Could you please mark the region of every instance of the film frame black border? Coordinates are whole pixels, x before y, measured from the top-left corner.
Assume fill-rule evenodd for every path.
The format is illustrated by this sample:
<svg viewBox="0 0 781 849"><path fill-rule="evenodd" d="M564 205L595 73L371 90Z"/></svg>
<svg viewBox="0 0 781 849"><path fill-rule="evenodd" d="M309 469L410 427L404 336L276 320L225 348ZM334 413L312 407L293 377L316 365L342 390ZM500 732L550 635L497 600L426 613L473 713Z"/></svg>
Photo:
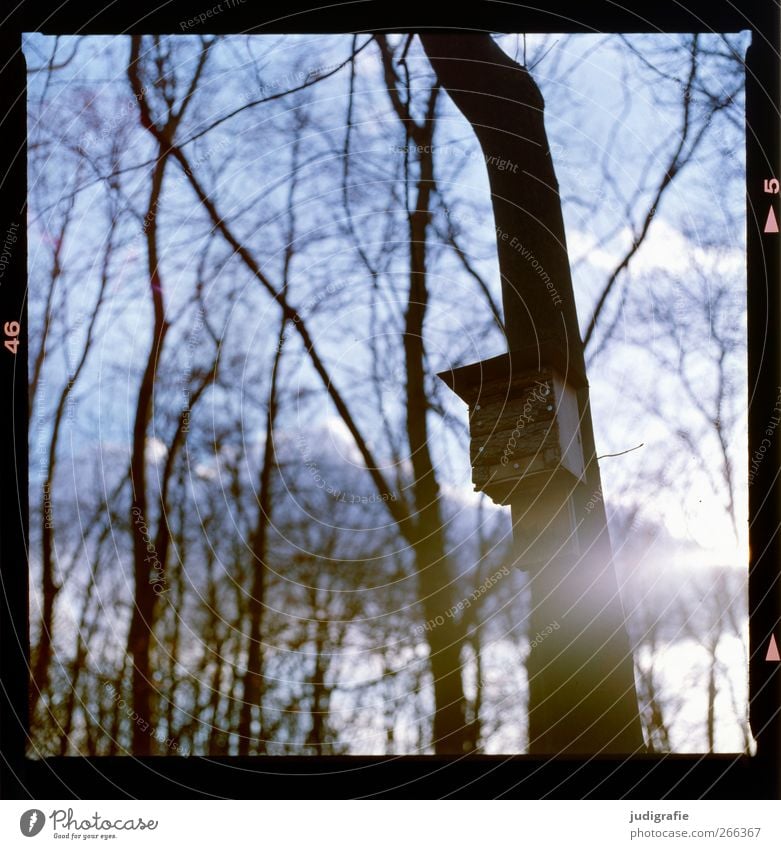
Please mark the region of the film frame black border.
<svg viewBox="0 0 781 849"><path fill-rule="evenodd" d="M435 756L133 757L56 757L39 760L27 758L29 672L27 326L27 255L26 66L21 50L22 33L36 31L54 35L182 33L179 24L217 4L202 2L136 0L128 10L118 2L97 11L78 8L78 2L20 2L0 24L0 120L7 158L0 175L0 233L22 223L0 292L0 324L16 320L22 325L15 357L0 349L0 384L5 402L0 449L0 798L346 798L359 797L426 798L454 797L477 798L730 799L781 798L781 664L764 660L771 633L780 639L781 605L781 439L770 446L749 490L750 554L749 567L749 699L751 727L757 742L757 754L644 755L627 757ZM471 29L496 32L752 32L746 59L746 145L749 455L761 440L781 386L781 235L762 232L771 195L764 192L764 180L781 177L779 121L781 28L778 0L757 0L737 6L738 0L667 0L615 3L610 0L535 0L546 6L487 0L443 14L421 12L416 3L360 0L320 8L292 2L258 12L245 0L201 31L221 33L298 33L402 32L426 29Z"/></svg>

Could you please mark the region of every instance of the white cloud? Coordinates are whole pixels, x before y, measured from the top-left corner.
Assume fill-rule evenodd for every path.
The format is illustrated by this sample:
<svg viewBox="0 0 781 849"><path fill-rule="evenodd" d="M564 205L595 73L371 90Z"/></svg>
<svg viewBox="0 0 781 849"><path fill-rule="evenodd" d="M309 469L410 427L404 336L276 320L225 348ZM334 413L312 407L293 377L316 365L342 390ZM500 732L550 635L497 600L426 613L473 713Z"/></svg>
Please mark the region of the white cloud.
<svg viewBox="0 0 781 849"><path fill-rule="evenodd" d="M147 462L157 464L166 457L168 452L167 447L164 442L156 437L148 437L146 441L146 456Z"/></svg>
<svg viewBox="0 0 781 849"><path fill-rule="evenodd" d="M652 223L645 240L632 261L632 272L644 274L662 270L675 274L685 273L692 265L725 275L745 273L745 254L741 246L716 248L695 244L662 217ZM610 248L597 247L597 237L591 232L576 229L568 231L567 238L573 264L584 259L594 268L611 272L622 259L624 252L631 244L633 236L629 228L625 226L614 239Z"/></svg>

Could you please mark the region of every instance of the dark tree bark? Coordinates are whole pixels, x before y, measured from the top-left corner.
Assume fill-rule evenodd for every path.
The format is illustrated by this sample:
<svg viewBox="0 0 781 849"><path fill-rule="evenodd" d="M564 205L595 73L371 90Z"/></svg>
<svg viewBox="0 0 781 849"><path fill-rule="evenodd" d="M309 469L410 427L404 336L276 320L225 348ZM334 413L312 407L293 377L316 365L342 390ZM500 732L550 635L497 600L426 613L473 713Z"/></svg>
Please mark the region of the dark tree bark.
<svg viewBox="0 0 781 849"><path fill-rule="evenodd" d="M420 598L427 623L445 621L426 630L434 692L433 743L437 754L462 754L469 747L460 657L463 639L460 623L453 617L446 615L453 602L452 584L443 525L439 483L430 452L428 422L429 405L425 382L424 324L429 300L426 247L431 216L431 198L435 185L432 143L439 86L435 85L430 92L425 117L421 123L415 122L399 93L391 55L384 37L380 35L376 37L380 46L388 92L397 115L404 124L408 138L419 151L419 169L412 206L408 211L410 252L409 263L410 273L403 341L406 377L406 429L413 475L412 496L413 502L407 534L414 551Z"/></svg>
<svg viewBox="0 0 781 849"><path fill-rule="evenodd" d="M71 743L70 736L75 724L75 711L80 706L85 715L85 726L88 727L92 724L83 699L79 702L78 697L81 686L81 679L89 673L87 665L89 657L89 648L98 630L102 612L99 606L95 605L93 597L104 560L102 548L111 531L111 525L108 521L104 526L95 545L94 559L90 577L83 594L83 602L77 627L73 658L70 665L69 680L61 729L59 755L65 756Z"/></svg>
<svg viewBox="0 0 781 849"><path fill-rule="evenodd" d="M103 257L99 293L88 323L85 342L78 360L60 394L55 412L49 444L47 471L47 478L44 484L40 509L42 544L41 575L42 607L39 638L33 668L33 685L31 689L30 714L33 715L40 700L49 696L50 668L52 659L55 604L61 586L55 581L54 544L54 514L53 493L60 435L68 403L88 357L93 341L95 328L107 290L111 260L113 255L115 224L112 223ZM55 268L52 273L52 288L60 273L59 256L66 229L64 224L55 254ZM50 317L47 303L46 333ZM41 344L41 357L45 351L45 343ZM37 361L36 370L41 367Z"/></svg>
<svg viewBox="0 0 781 849"><path fill-rule="evenodd" d="M152 722L152 686L150 664L151 638L153 634L156 598L150 563L162 571L163 562L156 550L149 553L145 539L147 523L151 523L148 504L145 449L148 423L151 414L154 385L163 346L169 326L165 319L162 287L154 226L150 225L147 231L147 242L149 279L154 309L152 345L148 355L137 398L133 430L130 474L132 485L131 527L133 543L134 583L134 603L127 643L128 653L133 659L132 682L132 694L134 709L145 722ZM165 160L162 156L155 166L147 214L154 216L161 191ZM147 755L151 753L151 737L142 730L141 723L134 723L132 750L135 755ZM160 522L165 525L166 517L160 516Z"/></svg>
<svg viewBox="0 0 781 849"><path fill-rule="evenodd" d="M267 578L267 543L272 510L271 487L272 477L276 464L274 440L276 423L279 407L279 372L286 335L287 319L283 313L280 323L272 369L266 418L264 449L259 477L257 518L252 538L252 579L248 603L249 621L249 639L246 671L242 679L242 697L238 724L239 755L249 755L252 741L251 728L253 710L258 712L260 728L256 749L258 754L265 754L266 748L262 701L264 693L262 632ZM296 226L295 197L298 183L300 152L300 136L296 136L292 147L291 179L287 200L288 225L282 272L282 293L287 293L295 248Z"/></svg>
<svg viewBox="0 0 781 849"><path fill-rule="evenodd" d="M314 753L320 755L328 753L328 716L331 692L331 688L326 681L329 666L327 650L329 644L328 619L322 618L317 609L317 590L312 592L313 600L313 608L317 614L312 624L312 643L314 650L314 663L308 686L312 693L311 724L306 740L307 746L311 747Z"/></svg>
<svg viewBox="0 0 781 849"><path fill-rule="evenodd" d="M171 142L195 90L207 58L210 43L204 44L187 93L177 111L169 99L167 117L162 129L155 126L140 75L141 36L133 36L127 73L130 84L139 103L141 125L146 129L157 131L157 156L153 169L145 222L148 275L153 311L152 339L137 397L133 429L130 474L132 490L130 521L133 543L134 605L127 640L127 653L132 659L132 697L134 709L144 722L133 723L132 752L140 756L151 754L151 737L142 723L155 723L152 707L153 685L151 678L150 659L156 612L157 588L164 586L167 555L170 545L170 535L166 513L167 486L173 466L173 451L169 452L161 496L158 529L154 544L147 542L151 535L146 529L152 521L149 515L145 455L148 424L152 413L155 383L166 337L171 326L167 320L158 246L158 207L161 199L166 168L171 152ZM183 428L179 427L171 450L180 446Z"/></svg>
<svg viewBox="0 0 781 849"><path fill-rule="evenodd" d="M239 755L249 755L253 736L251 727L253 710L258 709L261 727L257 740L258 753L265 753L265 744L262 718L263 672L262 628L266 589L268 534L271 516L271 481L275 465L274 430L278 407L278 375L286 323L282 318L278 339L278 346L273 365L266 418L265 442L259 478L257 518L252 540L252 579L248 602L249 628L247 666L242 681L242 695L238 728L239 746Z"/></svg>
<svg viewBox="0 0 781 849"><path fill-rule="evenodd" d="M439 486L428 443L428 401L426 393L423 332L428 302L426 247L429 222L431 193L434 183L432 149L434 111L438 88L431 94L426 122L412 138L423 151L420 156L420 171L414 205L409 214L410 260L410 282L404 332L404 345L406 369L406 428L414 477L413 496L414 547L419 590L427 622L446 620L442 624L427 630L435 701L433 740L437 754L461 754L465 751L466 734L465 705L460 662L462 636L458 620L446 615L452 603L452 584L443 525Z"/></svg>
<svg viewBox="0 0 781 849"><path fill-rule="evenodd" d="M475 131L487 165L496 230L506 333L510 352L536 347L544 366L545 351L556 351L567 373L585 374L583 347L579 332L559 192L544 124L542 94L526 68L508 58L488 34L424 34L419 38L442 85ZM578 391L580 434L586 468L583 483L571 495L582 555L576 562L558 556L531 575L532 609L529 632L533 635L557 622L559 628L531 649L527 666L529 678L529 752L632 752L643 748L632 662L602 499L595 509L585 507L591 495L601 491L587 387ZM523 508L514 504L513 517L516 526L523 522Z"/></svg>

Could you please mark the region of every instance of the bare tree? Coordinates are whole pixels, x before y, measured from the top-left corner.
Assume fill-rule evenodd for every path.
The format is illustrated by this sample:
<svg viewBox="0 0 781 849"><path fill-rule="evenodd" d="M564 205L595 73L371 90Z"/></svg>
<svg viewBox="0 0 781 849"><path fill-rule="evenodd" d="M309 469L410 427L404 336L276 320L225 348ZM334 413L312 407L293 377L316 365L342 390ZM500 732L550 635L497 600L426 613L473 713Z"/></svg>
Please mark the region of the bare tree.
<svg viewBox="0 0 781 849"><path fill-rule="evenodd" d="M152 678L149 662L151 636L154 628L157 588L160 584L159 573L165 574L170 537L165 512L165 502L161 501L157 536L152 546L147 542L148 536L142 529L150 524L146 466L147 430L153 399L155 380L170 325L166 315L158 242L158 218L167 163L170 158L170 148L162 141L158 146L145 218L148 277L153 310L152 341L139 388L135 414L130 470L133 492L131 515L133 537L135 598L132 618L128 634L128 653L133 657L133 702L136 712L149 723L152 716ZM176 95L169 77L164 75L159 78L161 95L166 111L159 133L163 139L173 138L196 89L212 43L203 41L200 58L181 104L176 106ZM141 54L141 37L133 37L128 73L131 88L139 101L142 126L146 126L152 121L139 71L139 61ZM133 750L139 754L150 754L151 738L137 722L133 728ZM162 71L167 59L164 46L155 38L155 60Z"/></svg>
<svg viewBox="0 0 781 849"><path fill-rule="evenodd" d="M563 358L565 373L585 374L570 273L560 198L543 121L544 99L527 69L510 60L488 35L421 35L421 41L438 77L477 135L487 164L495 219L508 345L511 351L530 347ZM531 751L635 751L643 747L629 647L611 550L603 504L587 510L588 492L602 490L586 386L578 392L580 435L586 466L585 487L576 489L571 496L581 538L588 554L573 564L554 560L534 574L532 624L544 628L560 615L565 624L560 637L544 640L529 656L530 688L529 718ZM535 267L515 246L520 233L538 261ZM555 282L556 298L540 280L537 265ZM522 166L519 175L499 165L508 159ZM510 91L513 108L505 107ZM558 316L551 307L562 307Z"/></svg>

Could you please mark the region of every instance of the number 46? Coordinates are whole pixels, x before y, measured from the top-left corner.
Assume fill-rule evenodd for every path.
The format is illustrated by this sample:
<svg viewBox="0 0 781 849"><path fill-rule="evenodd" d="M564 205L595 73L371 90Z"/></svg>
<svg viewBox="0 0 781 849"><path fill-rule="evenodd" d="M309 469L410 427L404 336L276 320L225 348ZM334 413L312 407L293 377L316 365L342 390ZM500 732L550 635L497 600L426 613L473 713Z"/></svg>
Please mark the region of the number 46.
<svg viewBox="0 0 781 849"><path fill-rule="evenodd" d="M14 321L10 322L6 322L3 327L4 334L9 338L4 341L4 345L9 351L15 355L17 351L19 343L18 335L20 330L19 322Z"/></svg>

